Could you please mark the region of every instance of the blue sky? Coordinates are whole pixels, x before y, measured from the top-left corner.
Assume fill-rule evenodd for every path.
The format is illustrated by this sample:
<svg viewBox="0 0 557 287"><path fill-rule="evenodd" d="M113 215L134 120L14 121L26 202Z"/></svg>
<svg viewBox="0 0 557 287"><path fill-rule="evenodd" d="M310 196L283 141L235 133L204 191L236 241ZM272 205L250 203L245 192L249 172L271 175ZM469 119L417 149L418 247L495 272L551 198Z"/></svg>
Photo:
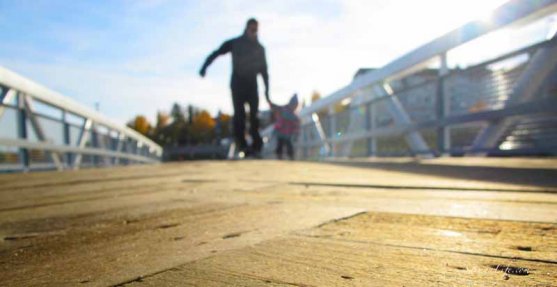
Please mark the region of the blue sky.
<svg viewBox="0 0 557 287"><path fill-rule="evenodd" d="M320 1L300 0L296 1L278 0L262 1L228 0L219 1L151 0L75 1L65 0L0 0L0 65L26 76L91 108L99 101L101 112L123 123L140 113L154 119L157 110L167 111L173 102L192 103L214 112L220 110L231 112L230 94L228 87L230 68L229 56L219 58L209 69L206 79L199 79L197 72L205 57L225 40L240 35L246 19L253 16L260 20L260 41L266 46L271 78L271 97L278 102L285 102L294 91L307 99L314 89L326 95L348 84L356 70L361 67L379 67L420 45L468 21L481 16L504 2L504 0L423 0L419 1L397 0L324 0Z"/></svg>

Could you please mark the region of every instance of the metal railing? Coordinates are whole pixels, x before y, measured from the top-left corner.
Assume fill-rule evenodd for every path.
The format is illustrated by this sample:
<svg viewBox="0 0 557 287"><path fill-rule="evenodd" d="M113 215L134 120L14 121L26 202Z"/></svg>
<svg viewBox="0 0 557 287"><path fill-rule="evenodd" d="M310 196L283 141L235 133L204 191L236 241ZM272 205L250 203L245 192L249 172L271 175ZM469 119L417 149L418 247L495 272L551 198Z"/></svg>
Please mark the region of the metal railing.
<svg viewBox="0 0 557 287"><path fill-rule="evenodd" d="M358 76L346 87L301 109L302 129L297 143L298 155L303 158L423 155L431 156L448 155L483 154L509 155L518 154L557 155L557 39L555 35L557 19L557 0L540 1L510 1L495 11L490 20L469 23L411 52L383 67ZM482 57L478 56L463 68L459 62L463 54L476 55L493 48L485 45L498 38L497 32L515 36L516 41L502 46L492 54ZM546 35L536 37L532 31L547 24L554 23ZM520 42L520 38L529 38Z"/></svg>
<svg viewBox="0 0 557 287"><path fill-rule="evenodd" d="M129 128L115 123L104 116L81 105L70 99L48 89L7 69L0 67L0 171L22 171L45 169L76 169L82 167L92 167L161 162L162 148L151 140Z"/></svg>

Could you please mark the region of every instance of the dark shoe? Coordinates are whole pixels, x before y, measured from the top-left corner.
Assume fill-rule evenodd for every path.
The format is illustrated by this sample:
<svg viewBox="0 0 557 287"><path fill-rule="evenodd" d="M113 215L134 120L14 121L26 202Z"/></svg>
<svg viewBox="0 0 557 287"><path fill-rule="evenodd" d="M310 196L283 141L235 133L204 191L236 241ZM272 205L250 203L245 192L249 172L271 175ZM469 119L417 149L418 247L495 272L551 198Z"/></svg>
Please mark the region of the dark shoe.
<svg viewBox="0 0 557 287"><path fill-rule="evenodd" d="M257 159L262 159L262 155L260 151L254 150L252 148L248 148L246 152L246 158Z"/></svg>

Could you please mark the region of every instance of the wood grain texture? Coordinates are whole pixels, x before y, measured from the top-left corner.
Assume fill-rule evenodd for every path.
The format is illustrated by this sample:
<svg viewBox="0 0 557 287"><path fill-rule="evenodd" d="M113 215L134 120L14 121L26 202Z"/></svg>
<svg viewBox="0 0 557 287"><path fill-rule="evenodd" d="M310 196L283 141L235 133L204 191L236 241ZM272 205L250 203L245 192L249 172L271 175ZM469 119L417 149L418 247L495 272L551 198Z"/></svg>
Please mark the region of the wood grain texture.
<svg viewBox="0 0 557 287"><path fill-rule="evenodd" d="M556 286L557 282L557 224L532 224L520 222L484 220L384 213L366 213L345 219L337 220L283 239L268 241L255 246L232 251L178 267L166 272L130 282L130 286L264 286L268 284L279 286L508 286Z"/></svg>
<svg viewBox="0 0 557 287"><path fill-rule="evenodd" d="M0 260L0 286L110 286L122 284L161 286L429 286L555 286L557 264L557 165L555 160L501 159L443 159L439 161L394 160L329 162L325 163L260 161L178 163L63 172L0 175ZM505 274L524 271L527 267L528 275Z"/></svg>

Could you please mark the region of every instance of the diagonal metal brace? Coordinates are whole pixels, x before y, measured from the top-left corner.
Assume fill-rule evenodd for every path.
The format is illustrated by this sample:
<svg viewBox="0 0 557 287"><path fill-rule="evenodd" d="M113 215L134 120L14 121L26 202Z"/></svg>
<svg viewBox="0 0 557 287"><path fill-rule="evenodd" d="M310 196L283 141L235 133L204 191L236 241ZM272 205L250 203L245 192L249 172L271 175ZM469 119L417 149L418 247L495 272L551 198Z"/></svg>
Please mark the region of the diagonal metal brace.
<svg viewBox="0 0 557 287"><path fill-rule="evenodd" d="M554 36L548 45L541 48L535 53L526 68L523 72L518 80L507 104L508 105L516 104L534 100L539 93L547 79L551 74L557 65L557 36ZM506 118L496 122L492 122L480 132L474 141L471 148L471 152L486 150L494 147L502 140L509 128L516 124L516 120L510 118Z"/></svg>
<svg viewBox="0 0 557 287"><path fill-rule="evenodd" d="M375 93L379 95L385 95L388 105L389 111L393 117L397 125L411 125L413 122L400 102L394 95L394 93L392 89L388 83L383 84L382 86L376 85L373 88ZM416 154L423 154L425 153L433 156L431 150L423 138L420 132L416 130L412 130L405 134L405 139L409 146L412 152Z"/></svg>
<svg viewBox="0 0 557 287"><path fill-rule="evenodd" d="M80 149L84 148L89 138L90 134L89 132L93 123L91 119L85 119L84 123L83 123L77 144ZM74 161L73 168L78 170L82 160L82 154L77 154Z"/></svg>
<svg viewBox="0 0 557 287"><path fill-rule="evenodd" d="M30 100L28 96L24 96L23 99L26 114L36 134L38 139L43 142L48 142L48 139L46 137L41 125L37 118L35 114ZM63 165L61 159L60 154L56 152L50 152L50 155L55 165L58 170L63 170Z"/></svg>

